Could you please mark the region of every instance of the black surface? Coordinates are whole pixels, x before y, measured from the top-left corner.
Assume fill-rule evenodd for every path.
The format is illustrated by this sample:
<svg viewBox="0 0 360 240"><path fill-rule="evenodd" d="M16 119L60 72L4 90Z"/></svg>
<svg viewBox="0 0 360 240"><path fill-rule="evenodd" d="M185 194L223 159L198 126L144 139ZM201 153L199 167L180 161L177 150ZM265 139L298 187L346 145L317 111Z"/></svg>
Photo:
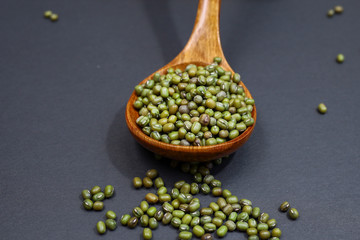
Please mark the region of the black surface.
<svg viewBox="0 0 360 240"><path fill-rule="evenodd" d="M0 239L140 239L141 227L131 230L122 227L101 237L95 231L95 222L104 219L105 212L88 212L82 209L79 195L82 189L98 185L114 184L117 195L105 202L106 210L112 209L120 215L128 212L141 201L147 190L134 190L131 186L132 177L143 176L148 168L157 168L170 187L175 180L191 178L157 160L133 140L124 121L124 108L133 88L137 83L175 57L185 44L191 32L198 1L185 0L160 1L70 0L54 1L3 0L0 9L0 154ZM232 193L252 200L254 204L276 218L283 233L282 239L359 239L360 161L359 129L360 107L360 46L359 16L360 0L320 0L316 1L278 0L223 0L221 14L221 35L224 52L231 66L242 75L245 83L256 100L258 120L252 137L235 155L216 170L216 176ZM301 217L293 222L276 209L285 199L299 210ZM153 234L155 239L176 239L177 231L171 227L160 226ZM337 4L344 5L345 12L330 19L326 17L327 10ZM41 16L47 8L57 12L60 17L59 22L53 23ZM322 116L316 112L316 106L323 101L328 107L328 113ZM246 239L242 233L230 233L225 239ZM334 61L340 51L347 59L341 66ZM206 204L215 199L202 198Z"/></svg>

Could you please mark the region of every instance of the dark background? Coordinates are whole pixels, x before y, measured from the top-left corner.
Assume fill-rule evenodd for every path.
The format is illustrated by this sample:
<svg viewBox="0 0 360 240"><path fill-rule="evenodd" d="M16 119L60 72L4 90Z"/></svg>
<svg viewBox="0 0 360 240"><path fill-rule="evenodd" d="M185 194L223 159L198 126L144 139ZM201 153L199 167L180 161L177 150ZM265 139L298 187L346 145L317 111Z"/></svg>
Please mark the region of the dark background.
<svg viewBox="0 0 360 240"><path fill-rule="evenodd" d="M86 0L36 0L2 0L0 11L0 239L140 239L142 227L131 230L121 227L100 237L95 231L96 222L104 219L105 212L85 211L81 206L80 191L96 185L114 184L116 193L113 198L104 202L106 210L113 210L120 215L128 212L140 203L147 190L134 190L131 184L132 177L144 175L148 168L158 168L168 187L180 179L191 180L190 176L168 166L167 161L156 161L152 154L137 144L129 133L124 119L125 105L135 85L150 74L174 58L182 49L191 33L197 9L197 0L150 1ZM359 239L360 161L359 129L360 107L360 46L360 0L304 0L223 0L220 25L223 50L231 66L240 73L256 101L258 118L252 138L228 160L216 169L215 176L222 181L223 185L241 198L247 198L277 220L283 234L282 239ZM285 199L298 209L301 216L297 221L292 221L276 209ZM177 231L171 227L161 226L153 232L154 239L176 239ZM344 5L345 12L330 19L326 17L327 10L338 4ZM59 21L55 23L43 18L43 12L49 9L59 14ZM326 102L328 113L324 115L317 114L316 107L321 102ZM227 235L226 239L246 239L243 233L234 232ZM339 52L346 56L344 64L337 64L334 59ZM216 199L200 197L205 205Z"/></svg>

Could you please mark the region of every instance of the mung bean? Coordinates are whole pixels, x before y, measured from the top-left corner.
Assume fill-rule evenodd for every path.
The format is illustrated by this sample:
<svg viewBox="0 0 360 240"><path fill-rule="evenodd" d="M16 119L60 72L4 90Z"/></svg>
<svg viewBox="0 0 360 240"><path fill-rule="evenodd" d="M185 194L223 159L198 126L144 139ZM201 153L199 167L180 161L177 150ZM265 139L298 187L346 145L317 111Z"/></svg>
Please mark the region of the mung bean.
<svg viewBox="0 0 360 240"><path fill-rule="evenodd" d="M290 218L294 220L295 220L299 217L299 213L298 213L297 209L293 208L291 208L288 212Z"/></svg>
<svg viewBox="0 0 360 240"><path fill-rule="evenodd" d="M99 234L105 234L106 230L106 226L104 222L102 221L98 221L100 222L97 222L96 228Z"/></svg>
<svg viewBox="0 0 360 240"><path fill-rule="evenodd" d="M117 228L117 224L115 220L113 219L107 219L105 222L106 228L112 231L116 229Z"/></svg>

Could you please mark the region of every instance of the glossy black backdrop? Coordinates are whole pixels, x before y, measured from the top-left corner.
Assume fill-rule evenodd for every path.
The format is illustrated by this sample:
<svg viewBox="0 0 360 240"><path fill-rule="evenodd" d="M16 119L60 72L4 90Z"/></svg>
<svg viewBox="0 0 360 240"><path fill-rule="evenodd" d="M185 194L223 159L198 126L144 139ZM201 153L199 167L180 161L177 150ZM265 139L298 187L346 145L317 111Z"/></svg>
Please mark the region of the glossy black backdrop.
<svg viewBox="0 0 360 240"><path fill-rule="evenodd" d="M140 239L142 227L131 230L122 227L101 237L95 231L95 222L104 219L105 212L88 212L82 209L79 194L82 189L98 185L114 184L116 196L105 202L106 210L112 209L119 214L128 212L142 200L147 190L135 190L130 186L133 176L142 176L148 168L157 168L170 187L175 180L191 178L155 158L135 142L128 131L124 118L124 109L133 87L140 81L176 56L185 44L191 32L197 8L197 1L191 0L152 1L48 0L2 0L0 11L0 191L1 208L0 219L0 239ZM239 72L256 100L258 112L258 120L252 137L232 158L216 170L216 175L233 194L251 199L254 204L275 218L283 232L283 239L359 239L360 161L359 129L360 107L359 87L360 65L360 21L359 16L360 0L304 0L223 0L221 12L221 37L224 51L231 66ZM300 211L301 218L293 222L276 209L285 199ZM177 231L171 227L161 227L153 233L155 239L176 239ZM326 17L327 10L337 4L343 4L345 12L330 19ZM60 20L54 24L41 16L47 8L59 13ZM314 108L323 100L329 108L327 115L319 115ZM335 63L335 56L341 52L347 57L343 65ZM229 233L226 239L246 239L242 233ZM208 204L213 198L202 198Z"/></svg>

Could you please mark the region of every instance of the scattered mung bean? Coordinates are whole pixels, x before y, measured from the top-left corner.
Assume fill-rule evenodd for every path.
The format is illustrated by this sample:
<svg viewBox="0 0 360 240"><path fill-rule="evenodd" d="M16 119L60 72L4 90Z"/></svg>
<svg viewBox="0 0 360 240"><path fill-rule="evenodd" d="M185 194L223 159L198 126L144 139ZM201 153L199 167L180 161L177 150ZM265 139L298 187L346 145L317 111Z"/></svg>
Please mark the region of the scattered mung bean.
<svg viewBox="0 0 360 240"><path fill-rule="evenodd" d="M99 234L105 234L106 230L106 226L104 222L103 221L99 221L96 226L96 228Z"/></svg>
<svg viewBox="0 0 360 240"><path fill-rule="evenodd" d="M345 59L345 56L342 54L338 54L336 58L336 61L339 63L343 63Z"/></svg>
<svg viewBox="0 0 360 240"><path fill-rule="evenodd" d="M297 209L293 208L291 208L288 212L290 218L294 220L295 220L299 217L299 213L298 213Z"/></svg>
<svg viewBox="0 0 360 240"><path fill-rule="evenodd" d="M319 113L324 114L327 112L327 108L325 104L324 103L320 103L318 106L318 109Z"/></svg>

